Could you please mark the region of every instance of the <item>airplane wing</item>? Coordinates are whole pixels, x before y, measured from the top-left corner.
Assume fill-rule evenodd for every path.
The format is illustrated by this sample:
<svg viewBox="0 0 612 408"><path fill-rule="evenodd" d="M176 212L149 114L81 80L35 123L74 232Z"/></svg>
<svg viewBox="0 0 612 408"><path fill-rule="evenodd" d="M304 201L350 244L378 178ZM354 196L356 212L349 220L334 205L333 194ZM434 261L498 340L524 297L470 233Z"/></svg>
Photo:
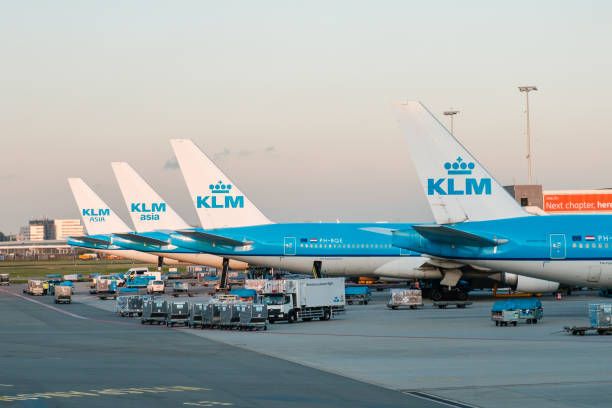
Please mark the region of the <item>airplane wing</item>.
<svg viewBox="0 0 612 408"><path fill-rule="evenodd" d="M496 239L478 235L442 225L416 225L412 228L422 236L433 241L462 245L482 247L496 246L508 242L504 239Z"/></svg>
<svg viewBox="0 0 612 408"><path fill-rule="evenodd" d="M70 239L93 244L106 245L110 245L111 243L110 241L91 237L85 236L80 236L72 237L71 235Z"/></svg>
<svg viewBox="0 0 612 408"><path fill-rule="evenodd" d="M125 239L141 243L159 246L166 246L170 244L168 242L136 234L132 233L117 233L113 235L115 235Z"/></svg>
<svg viewBox="0 0 612 408"><path fill-rule="evenodd" d="M180 234L187 236L195 240L202 241L214 245L222 245L229 246L240 247L252 244L254 241L240 241L230 238L218 235L192 230L182 230L176 232Z"/></svg>

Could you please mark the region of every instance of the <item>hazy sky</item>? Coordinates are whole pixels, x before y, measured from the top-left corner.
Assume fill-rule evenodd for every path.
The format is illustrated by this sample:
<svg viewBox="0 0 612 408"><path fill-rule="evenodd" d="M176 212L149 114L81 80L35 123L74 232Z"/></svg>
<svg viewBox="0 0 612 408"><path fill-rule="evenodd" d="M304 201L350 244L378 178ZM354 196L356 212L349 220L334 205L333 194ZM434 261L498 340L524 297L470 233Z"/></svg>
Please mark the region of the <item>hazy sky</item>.
<svg viewBox="0 0 612 408"><path fill-rule="evenodd" d="M524 97L516 86L536 84L540 90L531 96L534 169L535 179L549 189L611 187L612 116L609 103L612 92L612 2L602 1L195 1L16 1L0 2L0 232L15 232L32 217L79 217L65 178L81 177L128 221L127 212L111 172L110 161L128 160L190 224L198 222L179 171L166 164L172 157L169 138L192 138L213 158L269 218L278 221L427 221L432 219L394 117L393 102L419 98L436 114L451 107L461 110L455 123L455 134L503 184L526 183L524 124Z"/></svg>

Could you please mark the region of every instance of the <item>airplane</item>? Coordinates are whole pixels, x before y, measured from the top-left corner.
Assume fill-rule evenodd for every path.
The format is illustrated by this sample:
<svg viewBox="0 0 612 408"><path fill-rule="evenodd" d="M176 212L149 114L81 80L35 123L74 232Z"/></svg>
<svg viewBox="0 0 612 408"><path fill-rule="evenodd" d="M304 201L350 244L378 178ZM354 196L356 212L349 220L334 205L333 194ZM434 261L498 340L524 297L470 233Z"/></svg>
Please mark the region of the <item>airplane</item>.
<svg viewBox="0 0 612 408"><path fill-rule="evenodd" d="M170 234L177 229L191 228L160 195L126 162L113 162L111 165L136 231L131 233L115 234L113 243L122 247L139 251L150 252L153 247L156 255L165 259L174 259L182 262L221 268L223 259L217 256L188 249L169 244ZM229 268L235 270L243 270L247 268L248 264L238 261L230 260Z"/></svg>
<svg viewBox="0 0 612 408"><path fill-rule="evenodd" d="M212 228L190 228L176 231L171 237L171 243L177 246L205 252L255 265L278 268L298 273L312 273L317 278L323 274L333 276L374 276L386 278L437 280L445 287L457 288L458 279L488 280L508 284L521 291L546 291L558 284L496 271L482 271L469 266L424 258L419 252L393 246L393 231L410 231L415 225L404 223L273 223L259 211L225 174L189 139L172 139L171 143L198 215L204 224L212 225Z"/></svg>
<svg viewBox="0 0 612 408"><path fill-rule="evenodd" d="M575 286L612 288L612 217L608 215L554 215L540 216L527 213L456 138L419 102L408 102L398 106L399 123L409 145L411 156L436 223L393 231L394 246L423 254L435 262L450 262L457 266L470 265L488 270L501 270L534 278Z"/></svg>
<svg viewBox="0 0 612 408"><path fill-rule="evenodd" d="M89 235L85 236L66 237L69 245L86 248L95 252L119 256L125 258L147 263L158 263L159 255L129 249L116 245L111 242L111 235L113 232L120 233L129 233L131 230L123 220L103 202L97 194L80 178L69 178L68 181L86 230ZM177 260L167 260L167 264L178 264Z"/></svg>

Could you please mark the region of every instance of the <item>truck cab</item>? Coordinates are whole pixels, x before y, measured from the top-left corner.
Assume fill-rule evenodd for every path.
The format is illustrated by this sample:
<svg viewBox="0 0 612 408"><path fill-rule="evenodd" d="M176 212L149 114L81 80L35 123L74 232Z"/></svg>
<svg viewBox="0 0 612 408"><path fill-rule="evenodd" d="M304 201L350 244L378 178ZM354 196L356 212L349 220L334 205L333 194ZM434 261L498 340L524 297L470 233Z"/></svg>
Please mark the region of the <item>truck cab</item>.
<svg viewBox="0 0 612 408"><path fill-rule="evenodd" d="M291 294L277 293L263 294L263 303L267 305L268 311L268 318L271 324L272 323L278 320L287 320L292 323L296 318L289 318L294 315L293 310L293 303Z"/></svg>

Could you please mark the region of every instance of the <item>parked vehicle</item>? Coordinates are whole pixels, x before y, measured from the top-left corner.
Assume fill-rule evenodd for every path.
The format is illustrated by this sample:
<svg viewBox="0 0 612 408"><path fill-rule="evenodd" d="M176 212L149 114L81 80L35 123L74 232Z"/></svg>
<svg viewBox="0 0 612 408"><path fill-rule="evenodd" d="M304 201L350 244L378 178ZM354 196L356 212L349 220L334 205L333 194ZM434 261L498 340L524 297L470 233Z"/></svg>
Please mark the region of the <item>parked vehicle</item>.
<svg viewBox="0 0 612 408"><path fill-rule="evenodd" d="M321 320L328 320L336 314L344 312L345 301L344 284L344 278L321 278L316 279L273 280L265 282L263 297L263 303L267 305L268 311L268 318L271 323L283 320L292 323L300 320L307 321L317 318Z"/></svg>
<svg viewBox="0 0 612 408"><path fill-rule="evenodd" d="M188 292L188 284L182 281L175 281L173 284L173 292L176 293L184 293Z"/></svg>
<svg viewBox="0 0 612 408"><path fill-rule="evenodd" d="M0 286L8 286L10 283L9 274L0 274Z"/></svg>
<svg viewBox="0 0 612 408"><path fill-rule="evenodd" d="M147 293L150 294L161 293L165 293L165 285L164 281L160 280L150 280L147 285Z"/></svg>
<svg viewBox="0 0 612 408"><path fill-rule="evenodd" d="M71 286L63 285L57 285L54 290L55 296L55 302L56 304L61 303L66 303L70 304L71 302L72 288Z"/></svg>
<svg viewBox="0 0 612 408"><path fill-rule="evenodd" d="M28 286L27 288L23 290L23 292L34 296L42 296L43 294L43 285L44 285L43 281L39 280L28 280Z"/></svg>
<svg viewBox="0 0 612 408"><path fill-rule="evenodd" d="M146 275L138 275L127 278L125 282L125 287L130 288L147 288L149 283L149 282L157 280L161 281L161 279L156 279L156 276Z"/></svg>

